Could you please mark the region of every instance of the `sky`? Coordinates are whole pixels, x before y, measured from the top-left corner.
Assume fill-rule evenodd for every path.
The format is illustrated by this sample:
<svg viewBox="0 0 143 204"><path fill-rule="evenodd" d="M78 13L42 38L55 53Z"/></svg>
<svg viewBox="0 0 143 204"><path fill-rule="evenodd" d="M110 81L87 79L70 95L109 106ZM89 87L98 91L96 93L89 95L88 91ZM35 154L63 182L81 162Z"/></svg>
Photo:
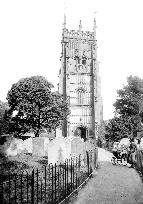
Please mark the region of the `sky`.
<svg viewBox="0 0 143 204"><path fill-rule="evenodd" d="M98 48L97 52L99 63L99 71L101 78L101 92L103 100L103 117L105 120L113 117L113 104L117 97L116 91L126 85L126 80L128 75L143 77L143 11L142 13L143 4L143 0L59 0L54 0L50 1L46 0L1 0L0 3L0 100L6 101L6 96L12 85L22 78L38 75L46 77L48 81L52 82L57 90L58 76L60 66L62 27L65 12L66 16L67 22L67 28L77 30L81 19L83 30L93 30L93 23L94 17L96 17L97 25L97 38Z"/></svg>

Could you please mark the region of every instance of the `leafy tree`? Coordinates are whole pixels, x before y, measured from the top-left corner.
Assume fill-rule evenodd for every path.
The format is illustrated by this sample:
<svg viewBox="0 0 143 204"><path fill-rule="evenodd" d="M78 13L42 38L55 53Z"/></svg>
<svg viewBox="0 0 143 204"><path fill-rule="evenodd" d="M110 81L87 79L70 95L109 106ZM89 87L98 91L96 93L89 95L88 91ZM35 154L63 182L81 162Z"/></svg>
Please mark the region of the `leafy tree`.
<svg viewBox="0 0 143 204"><path fill-rule="evenodd" d="M139 114L140 110L142 105L141 106L143 99L143 79L139 79L141 78L134 76L136 77L129 76L127 79L128 84L121 89L117 91L118 97L115 103L114 104L115 109L117 114L124 116L131 116L131 117Z"/></svg>
<svg viewBox="0 0 143 204"><path fill-rule="evenodd" d="M97 129L98 141L97 142L99 147L103 147L101 146L104 145L105 141L105 121L102 121L98 127Z"/></svg>
<svg viewBox="0 0 143 204"><path fill-rule="evenodd" d="M5 111L9 110L8 109L8 104L6 102L2 102L0 99L0 120L3 119L4 115L5 115Z"/></svg>
<svg viewBox="0 0 143 204"><path fill-rule="evenodd" d="M7 113L9 108L7 103L5 102L0 101L0 135L4 133L7 133L8 129L8 126L6 118Z"/></svg>
<svg viewBox="0 0 143 204"><path fill-rule="evenodd" d="M16 112L15 116L12 117L11 122L11 132L13 132L17 134L21 134L26 132L30 130L34 131L35 135L35 136L39 136L39 132L42 128L46 128L49 131L53 130L61 124L64 118L64 113L68 114L68 109L66 101L65 102L62 96L62 95L56 92L52 92L53 85L47 81L44 77L40 76L32 76L32 77L21 79L16 83L12 85L11 89L8 93L7 98L10 109L9 112L13 112L12 113Z"/></svg>
<svg viewBox="0 0 143 204"><path fill-rule="evenodd" d="M121 138L126 137L136 137L137 133L141 128L141 113L143 101L143 80L138 77L129 76L127 79L127 85L125 86L121 89L117 91L118 97L115 103L114 104L115 110L115 114L114 118L108 121L106 125L106 140L115 141L119 141Z"/></svg>
<svg viewBox="0 0 143 204"><path fill-rule="evenodd" d="M110 142L113 141L118 141L125 137L127 137L132 134L131 130L132 130L131 124L127 119L120 117L116 117L115 115L115 117L107 121L105 129L106 130L106 134L105 135L106 141Z"/></svg>
<svg viewBox="0 0 143 204"><path fill-rule="evenodd" d="M130 131L133 135L135 137L137 133L141 128L140 117L140 112L142 108L143 96L143 79L139 79L141 78L134 76L136 77L129 76L127 79L128 84L127 85L123 87L123 89L117 91L118 95L118 97L114 105L117 115L121 117L127 123L128 123L127 127L127 132L129 135Z"/></svg>

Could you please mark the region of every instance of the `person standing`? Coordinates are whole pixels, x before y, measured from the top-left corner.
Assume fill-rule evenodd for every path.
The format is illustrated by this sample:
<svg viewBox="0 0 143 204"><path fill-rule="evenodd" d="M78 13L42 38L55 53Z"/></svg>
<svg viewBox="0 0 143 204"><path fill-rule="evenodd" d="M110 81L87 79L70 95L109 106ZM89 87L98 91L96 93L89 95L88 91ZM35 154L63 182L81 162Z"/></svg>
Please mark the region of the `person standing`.
<svg viewBox="0 0 143 204"><path fill-rule="evenodd" d="M129 151L128 160L131 165L131 167L135 167L134 166L136 162L136 158L137 144L135 142L134 138L132 138L131 141L129 148Z"/></svg>

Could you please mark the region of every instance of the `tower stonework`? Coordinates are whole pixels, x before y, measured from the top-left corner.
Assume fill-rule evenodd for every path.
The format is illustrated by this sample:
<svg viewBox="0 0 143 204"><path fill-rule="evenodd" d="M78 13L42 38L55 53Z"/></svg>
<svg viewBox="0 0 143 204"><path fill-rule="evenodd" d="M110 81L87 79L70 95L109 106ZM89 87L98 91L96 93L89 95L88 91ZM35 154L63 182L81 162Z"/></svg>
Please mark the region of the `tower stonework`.
<svg viewBox="0 0 143 204"><path fill-rule="evenodd" d="M61 68L59 72L59 92L63 95L64 99L68 101L70 113L64 121L63 124L63 136L79 135L85 140L89 138L95 138L97 135L97 129L103 118L102 103L100 81L98 66L97 55L96 25L96 22L94 18L94 27L93 32L87 31L82 31L81 20L77 31L73 30L68 30L66 27L66 17L64 20L62 35L62 43Z"/></svg>

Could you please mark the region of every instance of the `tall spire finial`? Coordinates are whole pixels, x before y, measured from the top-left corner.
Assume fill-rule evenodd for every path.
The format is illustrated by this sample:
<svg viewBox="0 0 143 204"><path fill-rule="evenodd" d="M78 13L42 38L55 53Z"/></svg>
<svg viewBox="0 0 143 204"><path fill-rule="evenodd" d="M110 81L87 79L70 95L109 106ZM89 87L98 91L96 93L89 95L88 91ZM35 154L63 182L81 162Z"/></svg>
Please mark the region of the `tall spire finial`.
<svg viewBox="0 0 143 204"><path fill-rule="evenodd" d="M97 29L96 22L96 18L94 16L94 37L96 40L96 27ZM94 15L97 13L95 10Z"/></svg>
<svg viewBox="0 0 143 204"><path fill-rule="evenodd" d="M94 17L94 37L96 37L96 19Z"/></svg>
<svg viewBox="0 0 143 204"><path fill-rule="evenodd" d="M80 33L82 29L81 21L80 19L79 28Z"/></svg>
<svg viewBox="0 0 143 204"><path fill-rule="evenodd" d="M79 28L79 38L81 38L82 28L81 21L80 19Z"/></svg>
<svg viewBox="0 0 143 204"><path fill-rule="evenodd" d="M64 19L63 28L66 29L66 15L64 13Z"/></svg>

